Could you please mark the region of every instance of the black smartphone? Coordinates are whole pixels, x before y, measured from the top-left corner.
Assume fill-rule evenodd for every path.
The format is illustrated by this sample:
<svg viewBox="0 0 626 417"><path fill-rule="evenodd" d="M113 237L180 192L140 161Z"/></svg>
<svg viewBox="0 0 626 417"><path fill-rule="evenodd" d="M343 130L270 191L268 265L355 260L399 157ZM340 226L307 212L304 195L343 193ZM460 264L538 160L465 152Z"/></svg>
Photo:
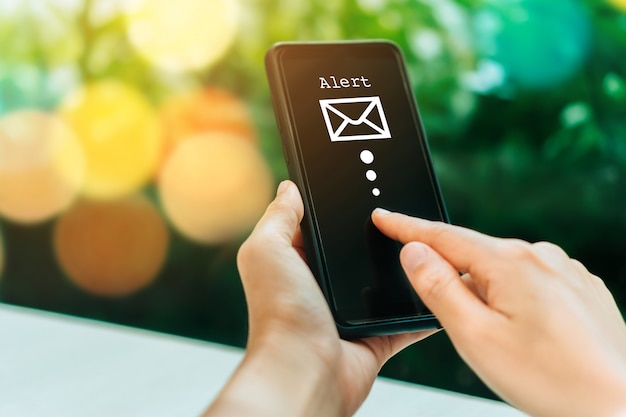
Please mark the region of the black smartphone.
<svg viewBox="0 0 626 417"><path fill-rule="evenodd" d="M306 214L301 225L308 262L326 297L341 337L354 338L437 328L439 324L413 290L399 262L400 244L384 236L371 222L371 212L376 206L432 220L448 221L443 201L433 169L425 136L400 49L389 41L343 41L335 42L277 43L266 54L266 66L275 113L290 177L298 185L303 197Z"/></svg>

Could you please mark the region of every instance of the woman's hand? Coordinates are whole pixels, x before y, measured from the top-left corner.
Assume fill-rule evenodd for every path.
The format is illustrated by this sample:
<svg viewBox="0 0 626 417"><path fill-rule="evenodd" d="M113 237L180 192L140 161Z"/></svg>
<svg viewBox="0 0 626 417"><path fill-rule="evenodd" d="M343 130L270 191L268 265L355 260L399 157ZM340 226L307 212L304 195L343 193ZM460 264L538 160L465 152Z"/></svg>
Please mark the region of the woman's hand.
<svg viewBox="0 0 626 417"><path fill-rule="evenodd" d="M238 264L249 310L249 340L244 360L221 394L207 412L207 416L228 415L285 416L348 416L355 412L367 396L378 372L386 360L405 347L433 333L429 332L372 338L349 342L340 339L325 299L304 258L299 226L303 215L303 206L300 194L293 183L287 181L280 184L277 196L238 253Z"/></svg>
<svg viewBox="0 0 626 417"><path fill-rule="evenodd" d="M427 221L376 209L372 220L383 233L405 244L401 254L401 262L412 284L424 302L439 319L461 356L492 389L510 403L534 416L624 416L626 412L626 326L613 298L601 279L589 273L581 263L570 258L557 246L544 242L533 244L518 240L493 238L470 230L441 223Z"/></svg>

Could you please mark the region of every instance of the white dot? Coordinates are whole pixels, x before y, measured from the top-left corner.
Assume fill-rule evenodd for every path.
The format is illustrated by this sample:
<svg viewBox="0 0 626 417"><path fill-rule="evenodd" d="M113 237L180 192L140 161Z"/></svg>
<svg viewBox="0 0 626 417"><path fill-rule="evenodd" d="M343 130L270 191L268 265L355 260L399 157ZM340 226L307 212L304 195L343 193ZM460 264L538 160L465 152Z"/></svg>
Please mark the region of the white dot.
<svg viewBox="0 0 626 417"><path fill-rule="evenodd" d="M373 170L368 170L366 173L366 178L370 181L374 181L377 179L377 175L375 171Z"/></svg>
<svg viewBox="0 0 626 417"><path fill-rule="evenodd" d="M372 152L368 150L363 150L360 155L360 158L364 163L369 165L370 164L374 161L374 156Z"/></svg>
<svg viewBox="0 0 626 417"><path fill-rule="evenodd" d="M376 197L380 196L381 195L381 191L377 188L375 188L372 190L372 194Z"/></svg>

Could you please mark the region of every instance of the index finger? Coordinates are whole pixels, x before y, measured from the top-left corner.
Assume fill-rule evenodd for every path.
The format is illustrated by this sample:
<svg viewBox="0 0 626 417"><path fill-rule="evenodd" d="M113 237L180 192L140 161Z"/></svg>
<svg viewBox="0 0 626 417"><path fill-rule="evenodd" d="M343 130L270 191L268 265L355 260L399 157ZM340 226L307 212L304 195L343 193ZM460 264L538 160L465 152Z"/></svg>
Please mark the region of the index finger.
<svg viewBox="0 0 626 417"><path fill-rule="evenodd" d="M437 252L461 272L468 272L471 266L494 257L494 252L498 249L500 240L469 229L440 222L436 222L408 216L403 214L390 212L377 208L372 214L372 220L379 230L387 236L404 244L414 241L425 243Z"/></svg>

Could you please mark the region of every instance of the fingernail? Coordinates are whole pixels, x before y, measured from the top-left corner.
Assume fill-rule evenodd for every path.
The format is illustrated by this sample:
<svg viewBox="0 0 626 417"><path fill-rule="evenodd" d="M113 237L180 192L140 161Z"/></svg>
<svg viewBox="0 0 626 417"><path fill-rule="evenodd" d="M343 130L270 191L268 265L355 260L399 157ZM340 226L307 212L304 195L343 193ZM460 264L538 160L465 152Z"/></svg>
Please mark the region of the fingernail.
<svg viewBox="0 0 626 417"><path fill-rule="evenodd" d="M427 256L426 250L423 244L416 242L412 242L405 245L401 252L400 260L406 272L410 272L413 271L423 263Z"/></svg>
<svg viewBox="0 0 626 417"><path fill-rule="evenodd" d="M383 208L377 208L373 211L378 215L385 215L390 213L390 211Z"/></svg>
<svg viewBox="0 0 626 417"><path fill-rule="evenodd" d="M277 192L277 196L283 193L287 190L289 185L289 181L285 180L283 182L282 180L278 187Z"/></svg>

